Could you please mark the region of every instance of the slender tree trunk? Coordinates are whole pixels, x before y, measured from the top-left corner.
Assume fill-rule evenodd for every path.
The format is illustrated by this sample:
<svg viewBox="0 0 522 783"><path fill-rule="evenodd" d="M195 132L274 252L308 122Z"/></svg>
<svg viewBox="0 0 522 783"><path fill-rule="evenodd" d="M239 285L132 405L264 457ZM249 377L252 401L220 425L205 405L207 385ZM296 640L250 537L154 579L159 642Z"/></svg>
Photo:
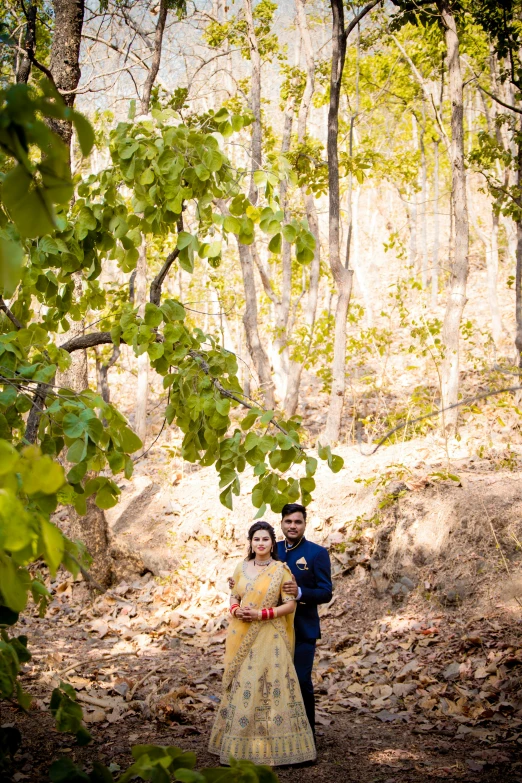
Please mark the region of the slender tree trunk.
<svg viewBox="0 0 522 783"><path fill-rule="evenodd" d="M461 319L466 302L466 289L468 270L469 232L466 181L464 160L463 107L463 86L459 50L459 40L454 16L449 6L444 2L439 2L439 8L445 33L449 79L449 90L452 107L451 123L452 133L451 147L452 189L455 225L455 256L451 264L449 289L442 333L442 340L445 352L442 367L442 409L457 404L459 391L459 351ZM444 430L449 433L455 433L457 426L458 410L454 408L444 412L442 417Z"/></svg>
<svg viewBox="0 0 522 783"><path fill-rule="evenodd" d="M515 335L516 361L518 367L522 368L522 220L518 220L516 224L517 230L516 269L515 276L515 291L516 295L515 310L516 331ZM517 153L517 183L519 191L522 189L522 145L519 141ZM519 139L522 134L522 117L519 124L518 133ZM519 209L522 209L522 197L519 201Z"/></svg>
<svg viewBox="0 0 522 783"><path fill-rule="evenodd" d="M158 74L161 60L163 38L168 10L168 0L160 0L158 19L155 30L152 60L143 88L141 100L141 115L148 115L150 108L151 92ZM147 431L147 408L149 392L149 369L150 365L148 353L144 352L137 357L137 373L136 396L134 427L136 433L144 445ZM146 243L144 237L140 248L138 262L133 282L133 288L135 292L135 302L139 309L140 316L144 316L144 310L147 299L147 262Z"/></svg>
<svg viewBox="0 0 522 783"><path fill-rule="evenodd" d="M102 398L106 403L110 403L110 386L108 380L108 371L117 361L120 355L120 347L115 345L110 358L107 362L102 362L97 352L96 355L97 389Z"/></svg>
<svg viewBox="0 0 522 783"><path fill-rule="evenodd" d="M161 60L163 36L168 12L168 0L160 0L159 13L155 33L153 55L149 70L144 84L141 102L141 111L143 115L149 112L151 92L158 74Z"/></svg>
<svg viewBox="0 0 522 783"><path fill-rule="evenodd" d="M338 291L334 340L334 354L332 366L332 382L328 413L324 432L321 439L324 444L332 444L339 440L345 388L346 352L346 323L351 294L353 272L345 267L341 261L340 242L340 203L338 147L338 120L341 84L346 52L346 37L344 27L344 9L342 0L331 0L333 22L332 35L332 56L327 146L329 191L329 259L331 271Z"/></svg>
<svg viewBox="0 0 522 783"><path fill-rule="evenodd" d="M474 229L484 246L485 252L487 276L488 299L488 303L490 311L492 335L496 347L498 348L502 335L503 330L497 294L498 266L498 234L499 218L492 207L492 226L490 234L483 230L479 224L475 211L472 194L472 185L470 181L467 193L470 220Z"/></svg>
<svg viewBox="0 0 522 783"><path fill-rule="evenodd" d="M245 295L245 311L243 317L247 347L258 376L265 404L269 408L275 408L274 386L269 359L261 341L259 333L257 295L256 291L252 252L249 246L238 243L238 248ZM253 172L262 166L261 86L261 61L253 17L252 0L244 0L244 9L251 63L251 76L250 105L254 118L252 129L250 164ZM249 196L251 202L256 205L258 197L258 190L252 174L250 179Z"/></svg>
<svg viewBox="0 0 522 783"><path fill-rule="evenodd" d="M418 252L417 241L417 197L413 189L408 189L407 196L407 214L409 231L410 235L409 239L408 262L411 269L416 271L417 265Z"/></svg>
<svg viewBox="0 0 522 783"><path fill-rule="evenodd" d="M247 34L249 46L251 63L251 82L250 105L254 118L252 126L251 159L252 172L262 167L262 135L261 112L261 60L253 17L252 0L244 0L244 10L247 27ZM249 197L253 204L257 204L258 190L252 176L250 180Z"/></svg>
<svg viewBox="0 0 522 783"><path fill-rule="evenodd" d="M321 252L318 215L313 195L306 192L308 188L304 186L301 191L309 228L315 240L314 258L311 263L307 299L307 305L305 309L305 321L307 325L307 337L306 356L311 349L318 302ZM298 114L298 143L303 144L306 138L308 117L315 86L315 64L313 47L305 9L305 0L295 0L298 27L300 36L301 47L304 52L306 67L306 83ZM285 414L290 417L296 413L299 399L299 393L304 362L298 362L290 361L286 393L284 401Z"/></svg>
<svg viewBox="0 0 522 783"><path fill-rule="evenodd" d="M420 208L421 240L422 255L421 264L421 280L423 288L426 289L428 284L428 260L427 237L427 218L426 209L428 196L427 179L427 169L425 145L425 121L421 124L419 141L421 156L420 181L420 197L421 201Z"/></svg>
<svg viewBox="0 0 522 783"><path fill-rule="evenodd" d="M437 138L434 142L434 163L433 184L434 204L433 225L434 235L432 255L431 301L432 307L436 307L438 294L439 262L439 168L439 146L440 142Z"/></svg>
<svg viewBox="0 0 522 783"><path fill-rule="evenodd" d="M36 32L37 10L36 3L30 2L24 9L26 20L26 28L24 44L25 53L21 57L17 68L16 77L16 83L27 83L31 72L31 59L34 55L36 47Z"/></svg>
<svg viewBox="0 0 522 783"><path fill-rule="evenodd" d="M243 317L247 346L258 376L265 404L270 409L275 407L274 385L269 361L260 339L258 327L257 304L257 298L253 265L252 254L249 246L243 245L238 242L238 246L245 296L245 311Z"/></svg>
<svg viewBox="0 0 522 783"><path fill-rule="evenodd" d="M149 362L148 352L145 352L139 355L137 361L138 371L136 394L134 429L144 445L145 441L147 428L147 417ZM139 309L139 313L143 318L147 297L147 258L145 241L140 247L135 280L135 303Z"/></svg>
<svg viewBox="0 0 522 783"><path fill-rule="evenodd" d="M488 298L492 324L492 329L493 339L497 348L499 348L503 332L503 327L501 313L498 300L498 279L499 257L498 239L499 221L499 215L492 207L492 222L490 250L487 261Z"/></svg>

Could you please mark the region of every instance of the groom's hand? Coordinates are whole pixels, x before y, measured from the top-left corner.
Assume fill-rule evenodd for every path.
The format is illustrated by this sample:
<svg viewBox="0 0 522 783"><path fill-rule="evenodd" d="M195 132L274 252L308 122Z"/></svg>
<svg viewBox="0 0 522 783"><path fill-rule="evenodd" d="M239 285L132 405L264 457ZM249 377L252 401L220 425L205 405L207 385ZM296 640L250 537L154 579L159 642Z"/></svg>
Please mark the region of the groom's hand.
<svg viewBox="0 0 522 783"><path fill-rule="evenodd" d="M292 580L288 581L283 584L283 590L290 595L297 598L298 592L298 586L294 575L292 575Z"/></svg>

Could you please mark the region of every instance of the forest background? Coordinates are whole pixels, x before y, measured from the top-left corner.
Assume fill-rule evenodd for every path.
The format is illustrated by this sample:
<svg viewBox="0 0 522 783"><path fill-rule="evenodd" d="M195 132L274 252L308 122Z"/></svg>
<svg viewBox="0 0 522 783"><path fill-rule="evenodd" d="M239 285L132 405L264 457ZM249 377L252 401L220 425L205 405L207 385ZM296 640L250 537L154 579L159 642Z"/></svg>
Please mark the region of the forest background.
<svg viewBox="0 0 522 783"><path fill-rule="evenodd" d="M516 466L520 444L518 379L522 348L521 11L518 3L373 2L358 7L335 2L184 3L179 1L91 2L6 2L0 12L1 56L0 368L1 504L0 569L3 624L14 625L31 592L43 613L51 595L34 564L45 562L53 576L61 565L106 589L117 572L106 512L115 506L136 465L144 472L160 469L182 481L186 463L217 469L221 503L231 510L244 472L258 517L290 501L312 502L319 456L335 474L344 467L334 445L356 443L365 455L385 436L390 443L426 442L441 456L437 479L459 482L451 463L457 453L487 459L496 454ZM2 632L2 696L25 698L16 678L27 643Z"/></svg>

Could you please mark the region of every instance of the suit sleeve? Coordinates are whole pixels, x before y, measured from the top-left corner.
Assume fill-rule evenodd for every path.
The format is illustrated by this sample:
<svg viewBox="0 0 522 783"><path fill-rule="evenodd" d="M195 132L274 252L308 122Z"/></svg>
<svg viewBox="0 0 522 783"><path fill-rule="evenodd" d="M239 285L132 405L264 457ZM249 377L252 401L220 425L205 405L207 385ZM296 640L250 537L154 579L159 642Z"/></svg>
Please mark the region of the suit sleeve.
<svg viewBox="0 0 522 783"><path fill-rule="evenodd" d="M313 563L316 586L312 588L301 585L302 594L300 599L303 603L318 604L329 603L332 599L333 589L331 575L331 565L329 555L326 549L322 549L315 558Z"/></svg>

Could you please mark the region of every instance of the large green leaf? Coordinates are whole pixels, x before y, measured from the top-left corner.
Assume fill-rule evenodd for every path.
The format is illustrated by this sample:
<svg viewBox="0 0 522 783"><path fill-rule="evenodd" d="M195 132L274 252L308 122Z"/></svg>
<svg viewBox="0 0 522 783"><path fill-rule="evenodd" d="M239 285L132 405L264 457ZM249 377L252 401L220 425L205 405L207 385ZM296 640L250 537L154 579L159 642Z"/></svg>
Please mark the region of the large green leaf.
<svg viewBox="0 0 522 783"><path fill-rule="evenodd" d="M4 297L9 298L12 296L20 279L24 257L24 251L20 242L8 238L0 235L0 292Z"/></svg>

